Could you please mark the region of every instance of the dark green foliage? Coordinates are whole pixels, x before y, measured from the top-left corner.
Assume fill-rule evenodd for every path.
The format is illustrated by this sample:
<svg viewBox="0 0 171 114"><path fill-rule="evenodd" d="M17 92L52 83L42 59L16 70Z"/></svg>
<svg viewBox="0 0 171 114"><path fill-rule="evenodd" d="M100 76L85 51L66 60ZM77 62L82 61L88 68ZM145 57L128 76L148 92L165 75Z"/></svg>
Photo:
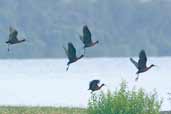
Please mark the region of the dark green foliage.
<svg viewBox="0 0 171 114"><path fill-rule="evenodd" d="M157 98L157 94L155 91L150 94L146 94L143 89L137 89L139 90L133 89L130 92L127 88L127 86L125 82L122 82L120 86L120 89L112 93L113 92L108 91L107 93L103 93L103 92L97 95L98 94L93 94L89 101L88 112L88 114L160 114L159 110L161 105L162 101L158 100Z"/></svg>

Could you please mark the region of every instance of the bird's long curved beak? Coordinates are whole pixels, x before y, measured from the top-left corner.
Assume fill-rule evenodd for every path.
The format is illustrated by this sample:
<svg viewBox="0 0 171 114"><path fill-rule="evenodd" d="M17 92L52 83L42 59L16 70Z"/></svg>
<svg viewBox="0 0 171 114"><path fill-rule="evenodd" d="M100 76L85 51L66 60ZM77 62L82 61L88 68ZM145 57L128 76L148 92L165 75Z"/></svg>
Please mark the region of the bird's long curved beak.
<svg viewBox="0 0 171 114"><path fill-rule="evenodd" d="M158 65L154 65L154 67L160 67Z"/></svg>

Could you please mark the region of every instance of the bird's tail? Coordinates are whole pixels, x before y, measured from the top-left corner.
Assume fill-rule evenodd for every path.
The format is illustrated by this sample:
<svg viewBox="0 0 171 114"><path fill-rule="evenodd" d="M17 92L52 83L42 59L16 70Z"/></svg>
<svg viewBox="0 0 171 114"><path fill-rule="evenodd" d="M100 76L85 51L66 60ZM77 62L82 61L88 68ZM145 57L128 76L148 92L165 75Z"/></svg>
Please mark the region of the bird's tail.
<svg viewBox="0 0 171 114"><path fill-rule="evenodd" d="M20 41L23 42L27 40L24 38Z"/></svg>

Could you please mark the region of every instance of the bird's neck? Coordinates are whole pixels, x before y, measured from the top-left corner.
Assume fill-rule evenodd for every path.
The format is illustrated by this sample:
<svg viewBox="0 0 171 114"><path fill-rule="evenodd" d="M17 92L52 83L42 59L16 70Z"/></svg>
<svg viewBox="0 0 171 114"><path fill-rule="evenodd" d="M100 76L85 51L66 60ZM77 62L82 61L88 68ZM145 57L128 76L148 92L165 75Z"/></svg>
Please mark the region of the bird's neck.
<svg viewBox="0 0 171 114"><path fill-rule="evenodd" d="M99 42L97 41L95 42L94 43L93 41L92 46L94 46Z"/></svg>
<svg viewBox="0 0 171 114"><path fill-rule="evenodd" d="M78 57L77 60L81 59L81 57L82 59L84 55L82 55Z"/></svg>
<svg viewBox="0 0 171 114"><path fill-rule="evenodd" d="M145 69L145 71L147 71L153 67L151 64L150 66Z"/></svg>
<svg viewBox="0 0 171 114"><path fill-rule="evenodd" d="M24 39L20 40L17 42L24 42L26 40Z"/></svg>
<svg viewBox="0 0 171 114"><path fill-rule="evenodd" d="M103 83L102 85L98 87L98 90L102 88L104 85Z"/></svg>
<svg viewBox="0 0 171 114"><path fill-rule="evenodd" d="M72 59L66 64L68 65L75 62L80 59L84 57L84 55L82 55L80 56Z"/></svg>

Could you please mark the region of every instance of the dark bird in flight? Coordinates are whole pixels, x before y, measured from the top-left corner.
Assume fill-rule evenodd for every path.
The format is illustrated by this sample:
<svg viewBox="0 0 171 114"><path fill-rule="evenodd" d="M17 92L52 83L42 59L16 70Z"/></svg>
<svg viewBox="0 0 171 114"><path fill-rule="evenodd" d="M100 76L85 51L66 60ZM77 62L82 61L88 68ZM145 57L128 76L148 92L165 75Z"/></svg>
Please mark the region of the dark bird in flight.
<svg viewBox="0 0 171 114"><path fill-rule="evenodd" d="M83 28L83 36L80 35L80 39L83 43L84 45L83 49L84 47L84 54L85 52L85 48L91 47L96 45L96 44L100 42L98 40L94 42L93 42L91 37L91 33L87 25L84 25Z"/></svg>
<svg viewBox="0 0 171 114"><path fill-rule="evenodd" d="M10 34L9 32L9 40L5 42L8 44L8 52L9 50L9 45L11 45L21 43L27 40L25 39L19 40L17 36L18 35L18 31L15 29L11 27L9 29Z"/></svg>
<svg viewBox="0 0 171 114"><path fill-rule="evenodd" d="M93 92L101 89L105 84L101 84L100 86L98 85L100 82L100 80L92 80L89 84L89 89L87 90L91 90L91 93L93 93Z"/></svg>
<svg viewBox="0 0 171 114"><path fill-rule="evenodd" d="M70 64L75 62L80 59L84 57L84 55L82 55L78 57L76 55L76 50L74 46L70 41L68 44L68 49L64 47L63 47L67 56L69 60L67 64L66 72L67 70L68 72L69 66Z"/></svg>
<svg viewBox="0 0 171 114"><path fill-rule="evenodd" d="M130 61L135 65L138 70L137 73L136 71L137 76L135 80L137 81L139 78L139 73L142 73L147 71L153 67L157 65L152 64L148 67L146 66L147 60L146 54L144 50L141 50L139 54L139 59L137 63L134 59L130 58Z"/></svg>

